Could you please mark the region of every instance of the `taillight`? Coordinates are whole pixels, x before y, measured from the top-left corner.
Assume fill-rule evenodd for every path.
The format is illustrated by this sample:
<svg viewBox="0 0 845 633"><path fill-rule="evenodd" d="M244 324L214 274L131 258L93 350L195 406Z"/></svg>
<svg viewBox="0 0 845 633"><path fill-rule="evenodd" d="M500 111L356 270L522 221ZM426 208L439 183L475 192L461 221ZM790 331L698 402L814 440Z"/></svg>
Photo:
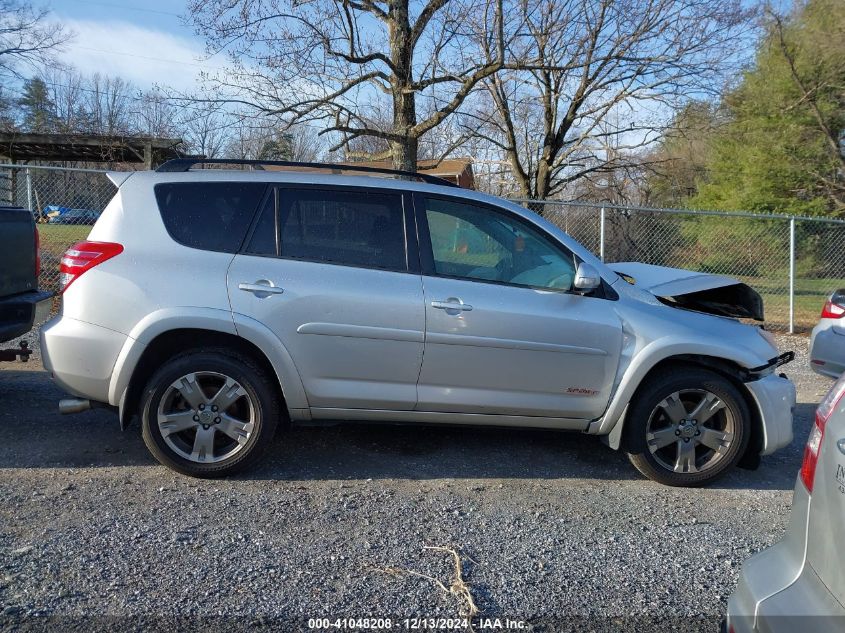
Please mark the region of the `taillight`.
<svg viewBox="0 0 845 633"><path fill-rule="evenodd" d="M829 300L824 305L821 315L821 318L839 318L845 315L845 307L836 304Z"/></svg>
<svg viewBox="0 0 845 633"><path fill-rule="evenodd" d="M38 230L37 225L34 225L34 233L35 255L35 275L36 283L40 276L41 268L40 243L40 235Z"/></svg>
<svg viewBox="0 0 845 633"><path fill-rule="evenodd" d="M843 317L845 314L845 295L841 290L834 293L825 303L821 314L821 318L828 318L837 319Z"/></svg>
<svg viewBox="0 0 845 633"><path fill-rule="evenodd" d="M804 449L804 456L800 471L800 476L802 481L809 492L813 492L815 472L824 431L825 420L821 419L817 413L815 421L806 445Z"/></svg>
<svg viewBox="0 0 845 633"><path fill-rule="evenodd" d="M814 424L804 450L804 456L800 472L801 479L808 491L812 494L816 468L823 439L825 427L828 420L845 394L845 374L843 374L826 395L816 411Z"/></svg>
<svg viewBox="0 0 845 633"><path fill-rule="evenodd" d="M73 245L63 255L60 265L60 276L61 292L66 291L70 284L85 272L123 252L123 245L115 243L83 241Z"/></svg>

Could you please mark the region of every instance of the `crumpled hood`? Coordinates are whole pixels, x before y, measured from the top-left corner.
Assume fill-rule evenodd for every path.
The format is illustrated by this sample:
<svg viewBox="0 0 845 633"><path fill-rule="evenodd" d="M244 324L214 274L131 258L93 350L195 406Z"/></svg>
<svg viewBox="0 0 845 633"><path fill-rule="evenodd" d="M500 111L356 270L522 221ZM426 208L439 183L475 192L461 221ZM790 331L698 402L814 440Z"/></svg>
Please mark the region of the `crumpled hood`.
<svg viewBox="0 0 845 633"><path fill-rule="evenodd" d="M732 277L633 262L622 262L608 265L618 274L638 288L650 292L667 304L682 308L723 316L738 318L748 318L763 321L764 317L762 298L756 291L746 284Z"/></svg>

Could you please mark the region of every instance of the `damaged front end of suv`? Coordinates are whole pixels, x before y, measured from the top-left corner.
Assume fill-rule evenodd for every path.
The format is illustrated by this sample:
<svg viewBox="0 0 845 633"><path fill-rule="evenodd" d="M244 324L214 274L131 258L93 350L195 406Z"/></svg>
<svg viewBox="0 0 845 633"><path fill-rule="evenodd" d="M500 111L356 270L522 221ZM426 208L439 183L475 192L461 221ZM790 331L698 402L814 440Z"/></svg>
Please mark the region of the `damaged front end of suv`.
<svg viewBox="0 0 845 633"><path fill-rule="evenodd" d="M630 262L625 262L612 265L614 269L626 282L649 292L668 305L684 309L720 316L764 321L764 310L762 298L757 291L739 280L726 276L702 273L680 269Z"/></svg>
<svg viewBox="0 0 845 633"><path fill-rule="evenodd" d="M778 353L775 339L763 326L763 302L758 292L741 281L731 277L639 263L624 262L607 265L621 278L612 287L621 295L617 313L622 323L624 339L613 395L604 416L591 423L589 432L604 436L609 446L627 451L634 465L648 476L670 484L694 485L695 478L708 467L717 469L719 460L731 454L742 465L755 468L761 455L770 454L792 442L792 417L795 400L795 386L776 369L794 359L794 352ZM745 430L726 421L714 427L712 422L701 423L720 407L724 420L749 416L753 423ZM700 450L709 450L712 463L702 464ZM700 442L705 445L696 452L691 447Z"/></svg>

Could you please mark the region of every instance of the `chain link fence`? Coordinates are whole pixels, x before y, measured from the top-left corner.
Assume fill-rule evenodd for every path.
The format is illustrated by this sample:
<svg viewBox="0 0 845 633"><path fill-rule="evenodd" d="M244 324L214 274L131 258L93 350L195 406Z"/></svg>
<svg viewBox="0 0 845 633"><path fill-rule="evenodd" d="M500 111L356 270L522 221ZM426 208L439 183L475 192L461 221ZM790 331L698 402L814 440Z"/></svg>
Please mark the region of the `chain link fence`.
<svg viewBox="0 0 845 633"><path fill-rule="evenodd" d="M9 165L0 165L0 205L6 204L26 208L31 211L38 226L41 247L42 272L39 281L40 288L57 292L59 288L59 262L64 251L73 243L86 239L92 226L116 192L116 188L107 177L104 171L80 169Z"/></svg>
<svg viewBox="0 0 845 633"><path fill-rule="evenodd" d="M645 208L583 203L547 201L520 201L525 205L560 227L608 263L634 261L737 277L754 288L763 296L767 325L770 329L793 332L807 332L817 322L825 299L834 290L845 286L845 221L775 215Z"/></svg>
<svg viewBox="0 0 845 633"><path fill-rule="evenodd" d="M764 299L768 327L785 331L807 331L816 323L825 297L838 287L845 287L845 221L770 215L624 207L609 205L552 201L521 201L525 206L549 219L607 262L634 261L738 277L759 291ZM117 191L104 171L0 164L0 202L30 209L39 225L42 254L41 288L58 290L58 264L63 252L73 243L86 238L94 222Z"/></svg>

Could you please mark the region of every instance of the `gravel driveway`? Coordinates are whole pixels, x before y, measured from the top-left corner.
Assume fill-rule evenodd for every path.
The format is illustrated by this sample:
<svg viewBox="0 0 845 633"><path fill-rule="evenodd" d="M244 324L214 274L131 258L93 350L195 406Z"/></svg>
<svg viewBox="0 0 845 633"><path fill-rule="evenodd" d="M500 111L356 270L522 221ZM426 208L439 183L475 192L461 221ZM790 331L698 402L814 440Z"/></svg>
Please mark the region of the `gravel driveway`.
<svg viewBox="0 0 845 633"><path fill-rule="evenodd" d="M782 536L814 407L830 384L807 369L807 338L780 338L781 348L797 350L798 359L785 368L800 388L794 444L764 461L757 471L737 470L713 487L699 490L672 489L643 480L623 457L589 436L541 431L358 426L304 428L281 434L259 469L234 479L207 482L179 476L154 463L145 450L137 427L121 434L115 415L103 410L61 417L54 406L62 395L37 364L6 364L0 372L0 421L4 437L0 452L0 628L104 630L290 630L309 629L308 618L392 618L393 630L405 630L404 618L455 618L477 605L476 631L510 619L532 630L716 630L744 559ZM463 585L457 582L453 553L432 547L450 548L460 556Z"/></svg>

